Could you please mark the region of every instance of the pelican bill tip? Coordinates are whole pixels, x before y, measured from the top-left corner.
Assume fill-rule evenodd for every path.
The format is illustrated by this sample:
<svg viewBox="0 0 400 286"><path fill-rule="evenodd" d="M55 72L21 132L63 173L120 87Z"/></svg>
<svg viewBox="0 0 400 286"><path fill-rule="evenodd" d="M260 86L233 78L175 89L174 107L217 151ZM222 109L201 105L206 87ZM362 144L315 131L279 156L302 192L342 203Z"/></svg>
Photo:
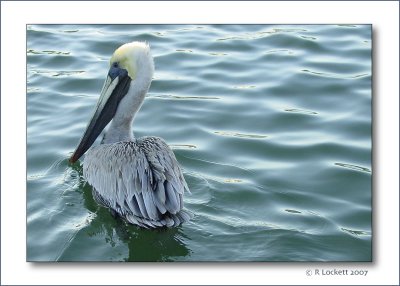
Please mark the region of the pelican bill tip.
<svg viewBox="0 0 400 286"><path fill-rule="evenodd" d="M76 158L76 153L75 153L69 158L69 162L72 164L76 162L79 158Z"/></svg>

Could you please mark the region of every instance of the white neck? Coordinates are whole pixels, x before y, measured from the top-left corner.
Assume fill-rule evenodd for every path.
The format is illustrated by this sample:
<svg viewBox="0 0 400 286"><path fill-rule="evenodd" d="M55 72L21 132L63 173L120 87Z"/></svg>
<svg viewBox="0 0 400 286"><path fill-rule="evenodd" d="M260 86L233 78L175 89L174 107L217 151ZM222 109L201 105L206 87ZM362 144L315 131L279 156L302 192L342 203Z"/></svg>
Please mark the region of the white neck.
<svg viewBox="0 0 400 286"><path fill-rule="evenodd" d="M137 63L139 68L135 79L131 81L129 89L126 95L122 99L119 104L115 115L108 130L106 132L102 143L107 144L122 141L130 141L134 139L134 136L132 130L132 123L136 114L140 108L144 100L152 80L154 69L154 64L151 56L145 56L139 58Z"/></svg>

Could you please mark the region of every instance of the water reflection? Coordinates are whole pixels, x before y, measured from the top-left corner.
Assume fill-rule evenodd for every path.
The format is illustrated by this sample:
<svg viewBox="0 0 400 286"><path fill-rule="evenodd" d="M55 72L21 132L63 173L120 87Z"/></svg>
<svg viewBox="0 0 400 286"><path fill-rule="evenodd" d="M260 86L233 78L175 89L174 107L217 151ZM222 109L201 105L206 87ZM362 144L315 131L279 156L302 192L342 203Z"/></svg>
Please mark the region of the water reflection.
<svg viewBox="0 0 400 286"><path fill-rule="evenodd" d="M107 252L118 252L117 247L122 245L128 248L127 253L121 253L118 260L128 261L143 262L169 261L182 260L182 257L190 255L190 251L186 246L184 240L188 239L183 232L182 227L167 229L158 229L152 230L144 229L128 224L120 218L114 218L107 209L99 206L93 199L91 186L82 181L81 185L79 189L83 190L82 194L83 198L83 206L96 216L87 225L79 231L82 240L103 240L114 249L108 249ZM76 261L86 260L75 256ZM66 255L58 260L68 259Z"/></svg>
<svg viewBox="0 0 400 286"><path fill-rule="evenodd" d="M188 256L190 253L183 240L184 236L182 230L178 228L155 230L143 230L133 226L128 226L127 228L128 232L126 234L131 234L128 238L129 254L125 261L173 261L177 259L175 258Z"/></svg>
<svg viewBox="0 0 400 286"><path fill-rule="evenodd" d="M356 74L347 76L343 76L339 74L330 73L320 72L310 70L306 69L303 69L300 71L310 74L325 77L331 78L348 79L356 79L362 77L364 77L369 75L368 73Z"/></svg>
<svg viewBox="0 0 400 286"><path fill-rule="evenodd" d="M335 163L333 163L337 166L353 170L360 171L364 172L371 173L371 170L367 168L360 166L355 165L353 164L349 164L337 162Z"/></svg>
<svg viewBox="0 0 400 286"><path fill-rule="evenodd" d="M27 52L27 54L44 55L42 54L53 55L70 55L70 52L55 51L51 50L46 50L40 51L32 49L28 49Z"/></svg>

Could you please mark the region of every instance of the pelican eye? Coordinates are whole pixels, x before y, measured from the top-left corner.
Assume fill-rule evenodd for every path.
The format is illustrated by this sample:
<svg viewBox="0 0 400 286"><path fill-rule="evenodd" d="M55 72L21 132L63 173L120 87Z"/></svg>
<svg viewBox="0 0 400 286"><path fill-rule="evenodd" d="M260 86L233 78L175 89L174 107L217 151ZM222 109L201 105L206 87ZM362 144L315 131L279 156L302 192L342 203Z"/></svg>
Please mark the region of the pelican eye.
<svg viewBox="0 0 400 286"><path fill-rule="evenodd" d="M114 79L121 74L122 70L119 66L119 63L117 62L113 62L111 65L108 75L112 78L110 79Z"/></svg>

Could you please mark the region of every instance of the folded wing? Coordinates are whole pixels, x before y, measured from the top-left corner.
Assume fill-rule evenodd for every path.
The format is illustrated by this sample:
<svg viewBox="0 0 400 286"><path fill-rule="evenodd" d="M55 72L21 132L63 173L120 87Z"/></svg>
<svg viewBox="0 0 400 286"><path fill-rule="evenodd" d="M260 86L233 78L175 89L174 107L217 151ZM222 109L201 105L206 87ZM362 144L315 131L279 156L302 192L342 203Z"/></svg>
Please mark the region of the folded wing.
<svg viewBox="0 0 400 286"><path fill-rule="evenodd" d="M189 190L177 161L171 149L160 137L144 137L132 142L119 142L111 144L105 144L91 148L87 153L83 165L84 178L93 186L94 197L98 203L110 208L131 223L144 227L149 227L176 226L190 219L191 213L183 209L183 195L185 190Z"/></svg>

